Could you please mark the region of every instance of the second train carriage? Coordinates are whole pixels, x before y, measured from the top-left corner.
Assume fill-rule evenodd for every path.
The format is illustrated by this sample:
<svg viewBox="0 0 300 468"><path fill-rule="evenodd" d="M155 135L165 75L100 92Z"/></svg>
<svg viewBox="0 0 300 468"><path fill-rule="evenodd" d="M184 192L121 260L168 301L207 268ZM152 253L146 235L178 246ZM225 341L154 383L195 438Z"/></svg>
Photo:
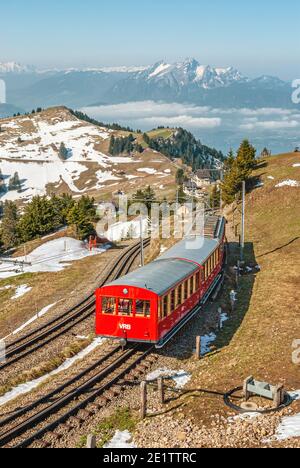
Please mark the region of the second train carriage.
<svg viewBox="0 0 300 468"><path fill-rule="evenodd" d="M162 255L155 261L101 288L96 291L96 334L103 337L114 338L128 342L141 342L154 344L158 347L163 346L190 318L196 314L218 282L221 276L224 255L225 233L225 219L214 217L206 220L204 232L201 236L195 236L184 239Z"/></svg>

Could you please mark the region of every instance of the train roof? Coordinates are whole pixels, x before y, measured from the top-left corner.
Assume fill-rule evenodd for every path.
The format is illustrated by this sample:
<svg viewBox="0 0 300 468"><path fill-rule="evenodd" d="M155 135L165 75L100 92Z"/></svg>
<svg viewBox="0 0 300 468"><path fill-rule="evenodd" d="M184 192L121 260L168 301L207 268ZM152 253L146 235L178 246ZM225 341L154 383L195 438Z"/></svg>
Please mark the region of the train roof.
<svg viewBox="0 0 300 468"><path fill-rule="evenodd" d="M216 239L208 239L204 237L200 236L191 236L184 239L176 244L171 248L161 255L156 261L163 259L184 259L185 261L197 263L195 264L199 265L203 265L208 258L212 253L219 245L219 241Z"/></svg>
<svg viewBox="0 0 300 468"><path fill-rule="evenodd" d="M203 265L205 262L218 246L225 230L225 219L220 217L211 216L206 219L202 235L186 237L164 253L156 260L141 268L107 285L108 286L123 286L136 287L149 290L161 296L174 286L185 279L186 277L191 275L199 269L199 265Z"/></svg>
<svg viewBox="0 0 300 468"><path fill-rule="evenodd" d="M160 296L162 295L178 283L198 270L198 268L196 264L183 260L171 258L172 259L159 259L135 271L128 274L124 277L117 280L109 284L108 286L123 286L136 287L149 290Z"/></svg>

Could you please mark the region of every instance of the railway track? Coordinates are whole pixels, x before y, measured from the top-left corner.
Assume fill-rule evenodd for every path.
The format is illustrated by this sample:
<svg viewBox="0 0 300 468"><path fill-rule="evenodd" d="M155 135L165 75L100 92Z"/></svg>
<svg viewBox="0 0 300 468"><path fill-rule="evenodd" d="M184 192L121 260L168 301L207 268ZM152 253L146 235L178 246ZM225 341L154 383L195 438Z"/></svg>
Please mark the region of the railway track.
<svg viewBox="0 0 300 468"><path fill-rule="evenodd" d="M63 316L57 317L31 332L7 345L6 352L6 362L0 365L0 372L27 356L40 349L46 345L67 332L80 323L86 320L94 314L95 310L95 300L93 294L78 304L67 311ZM133 264L140 252L140 242L125 251L120 257L116 263L112 265L104 279L99 285L99 287L103 286L106 282L112 281L129 272ZM144 248L150 244L150 239L144 240Z"/></svg>
<svg viewBox="0 0 300 468"><path fill-rule="evenodd" d="M41 444L46 447L53 444L53 442L61 437L60 428L65 434L77 427L87 418L96 413L112 399L122 391L123 379L133 370L139 374L152 365L152 359L149 355L154 348L139 344L123 349L119 346L113 348L105 355L98 358L87 368L77 375L47 394L25 407L17 411L0 421L0 447L15 448L27 448L34 442L48 435L52 439L52 443L44 440ZM148 363L143 364L141 368L136 367L148 357Z"/></svg>

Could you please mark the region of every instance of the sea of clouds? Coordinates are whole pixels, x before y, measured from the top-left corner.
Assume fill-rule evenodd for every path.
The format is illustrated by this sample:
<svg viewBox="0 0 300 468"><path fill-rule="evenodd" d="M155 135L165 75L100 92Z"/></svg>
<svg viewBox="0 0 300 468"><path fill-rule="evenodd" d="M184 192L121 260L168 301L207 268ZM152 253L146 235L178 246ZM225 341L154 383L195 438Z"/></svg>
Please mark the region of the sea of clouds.
<svg viewBox="0 0 300 468"><path fill-rule="evenodd" d="M95 118L107 122L115 122L145 131L158 126L183 127L193 132L205 144L212 145L224 151L237 147L243 138L248 138L256 144L259 150L266 145L274 152L288 151L300 144L300 110L296 109L266 108L252 109L244 108L238 109L234 108L230 109L213 108L206 106L196 106L188 104L142 101L83 108L82 111Z"/></svg>

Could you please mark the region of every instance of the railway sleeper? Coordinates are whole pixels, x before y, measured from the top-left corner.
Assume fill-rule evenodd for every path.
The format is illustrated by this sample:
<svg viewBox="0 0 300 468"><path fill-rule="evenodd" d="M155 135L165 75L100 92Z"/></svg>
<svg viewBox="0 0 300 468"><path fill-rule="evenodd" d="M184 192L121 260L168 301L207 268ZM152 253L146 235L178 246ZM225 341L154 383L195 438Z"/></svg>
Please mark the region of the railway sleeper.
<svg viewBox="0 0 300 468"><path fill-rule="evenodd" d="M55 433L58 434L62 434L63 436L65 432L69 432L73 429L72 428L70 425L63 423L62 423L55 429Z"/></svg>
<svg viewBox="0 0 300 468"><path fill-rule="evenodd" d="M99 409L107 405L109 400L104 396L103 396L99 398L98 401L100 407Z"/></svg>
<svg viewBox="0 0 300 468"><path fill-rule="evenodd" d="M89 411L86 409L83 409L79 410L79 411L77 415L78 417L85 420L90 418L94 413L90 411Z"/></svg>
<svg viewBox="0 0 300 468"><path fill-rule="evenodd" d="M62 435L54 431L48 431L46 435L46 442L50 443L50 444L54 441L56 441L62 438Z"/></svg>
<svg viewBox="0 0 300 468"><path fill-rule="evenodd" d="M136 371L140 373L144 373L146 371L150 369L151 365L150 363L142 363L138 365L135 369Z"/></svg>
<svg viewBox="0 0 300 468"><path fill-rule="evenodd" d="M69 420L71 424L75 427L79 427L83 424L84 420L83 420L77 416L70 416Z"/></svg>

